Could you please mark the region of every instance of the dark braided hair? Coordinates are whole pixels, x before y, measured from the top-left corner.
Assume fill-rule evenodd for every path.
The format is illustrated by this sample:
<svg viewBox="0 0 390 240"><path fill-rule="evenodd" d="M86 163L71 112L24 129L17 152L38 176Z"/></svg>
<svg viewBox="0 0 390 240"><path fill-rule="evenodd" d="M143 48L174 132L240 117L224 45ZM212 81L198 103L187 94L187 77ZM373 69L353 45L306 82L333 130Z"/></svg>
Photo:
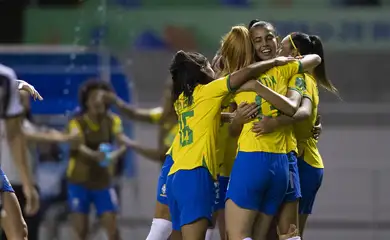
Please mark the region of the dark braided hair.
<svg viewBox="0 0 390 240"><path fill-rule="evenodd" d="M198 84L205 84L209 83L213 79L201 70L207 67L208 61L206 57L199 53L194 52L190 52L178 51L175 55L173 59L170 67L170 71L172 78L173 85L172 90L172 99L174 103L182 93L187 100L190 105L192 102L192 95L195 88Z"/></svg>
<svg viewBox="0 0 390 240"><path fill-rule="evenodd" d="M91 92L94 90L103 90L111 92L112 90L111 85L108 83L104 81L100 80L89 80L84 83L81 86L79 90L79 97L80 107L81 113L85 113L87 110L87 101ZM107 104L106 109L110 108Z"/></svg>

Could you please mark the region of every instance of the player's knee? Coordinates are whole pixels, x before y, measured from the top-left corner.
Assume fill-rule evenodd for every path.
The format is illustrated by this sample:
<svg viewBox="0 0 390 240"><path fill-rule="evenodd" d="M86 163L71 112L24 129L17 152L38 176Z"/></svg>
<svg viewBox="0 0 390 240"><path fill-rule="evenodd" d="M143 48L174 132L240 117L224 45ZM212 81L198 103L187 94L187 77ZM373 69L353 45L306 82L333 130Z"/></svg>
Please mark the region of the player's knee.
<svg viewBox="0 0 390 240"><path fill-rule="evenodd" d="M86 239L88 234L88 228L85 226L81 225L77 225L73 227L74 233L76 234L77 238L77 239L82 240Z"/></svg>
<svg viewBox="0 0 390 240"><path fill-rule="evenodd" d="M158 219L162 219L169 220L170 218L170 214L168 206L164 204L162 204L158 202L156 205L155 214L155 218Z"/></svg>

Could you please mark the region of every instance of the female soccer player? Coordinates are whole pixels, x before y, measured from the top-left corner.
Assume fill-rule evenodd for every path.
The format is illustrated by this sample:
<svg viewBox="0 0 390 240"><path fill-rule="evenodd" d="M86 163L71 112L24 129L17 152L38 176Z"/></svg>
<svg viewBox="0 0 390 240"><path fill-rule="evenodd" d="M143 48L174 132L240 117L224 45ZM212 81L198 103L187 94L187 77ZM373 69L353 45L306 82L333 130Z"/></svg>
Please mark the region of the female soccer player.
<svg viewBox="0 0 390 240"><path fill-rule="evenodd" d="M322 43L319 37L302 33L293 33L282 39L280 54L284 56L299 56L309 54L318 54L322 59L322 63L313 70L304 74L306 81L306 90L301 104L295 115L291 117L282 116L272 119L265 119L261 122L255 124L253 131L259 134L264 134L274 131L275 128L285 125L295 123L294 128L298 144L298 151L299 155L298 162L300 182L301 184L302 197L299 203L299 228L300 234L302 237L309 213L311 214L316 194L321 186L323 174L323 163L317 147L317 140L312 136L311 129L316 123L316 119L318 111L319 98L318 93L317 83L329 91L338 95L338 91L326 75L325 66L325 61Z"/></svg>
<svg viewBox="0 0 390 240"><path fill-rule="evenodd" d="M295 136L294 137L292 126L286 127L287 156L289 161L289 182L287 192L277 218L279 232L282 236L290 231L290 224L298 225L298 216L297 212L298 208L298 200L301 196L300 188L296 155L297 151L297 146ZM276 30L274 26L268 22L258 21L251 21L250 27L252 39L255 47L258 60L266 60L276 56L279 46L276 35ZM289 80L288 90L286 95L294 106L295 109L297 109L301 101L305 85L303 76L296 75ZM267 232L267 228L261 225L262 218L261 216L257 219L261 227L256 228L255 237L260 239L265 238ZM277 237L276 224L274 224L270 230L273 234L274 238Z"/></svg>
<svg viewBox="0 0 390 240"><path fill-rule="evenodd" d="M1 154L8 149L19 172L23 188L23 192L27 203L25 210L28 215L33 215L39 210L39 196L34 186L34 182L26 155L27 151L27 146L21 125L23 108L20 102L20 96L18 90L18 83L15 72L10 68L0 64L0 119L4 124L5 133L2 133L2 145L7 142L6 149L2 149ZM7 237L11 239L27 239L27 227L21 212L20 206L16 196L4 172L0 168L1 185L0 187L2 204L1 217L1 224Z"/></svg>
<svg viewBox="0 0 390 240"><path fill-rule="evenodd" d="M224 212L225 206L225 198L230 174L237 150L237 137L231 137L229 134L229 127L230 121L225 122L221 122L218 132L216 153L219 164L220 172L218 176L216 198L213 216L213 226L217 220L220 234L221 240L225 240L225 216ZM252 46L248 45L242 45L242 42L246 39L237 38L237 36L244 36L239 33L233 34L229 33L222 39L222 46L212 61L212 67L216 74L216 76L222 77L249 65L254 61L252 53ZM227 116L226 113L231 113L235 112L235 118L246 119L251 119L251 116L257 116L258 107L255 103L251 104L242 103L239 107L234 102L230 93L222 102L222 117ZM208 229L206 236L206 240L212 240L212 229ZM233 28L232 31L240 31L242 28Z"/></svg>
<svg viewBox="0 0 390 240"><path fill-rule="evenodd" d="M110 240L119 240L119 232L117 227L116 214L118 206L117 196L111 181L113 171L112 167L116 165L116 160L124 153L126 149L124 145L119 145L119 148L109 153L99 149L106 144L120 143L123 138L123 130L121 119L117 116L109 112L108 105L104 103L103 96L106 92L111 91L110 85L102 81L87 81L80 89L80 102L81 112L70 121L68 126L70 133L79 133L82 139L81 144L71 146L70 159L67 171L68 185L68 199L71 212L71 223L77 235L78 239L82 240L86 239L88 232L88 215L91 203L95 205L98 217Z"/></svg>
<svg viewBox="0 0 390 240"><path fill-rule="evenodd" d="M282 129L277 134L258 138L251 131L252 124L245 124L239 139L240 152L238 152L232 172L227 195L226 210L227 232L230 239L244 239L252 236L252 226L257 216L257 211L261 212L261 217L263 228L268 230L270 224L280 205L284 199L284 195L288 184L288 178L287 173L288 167L286 143L285 137L293 133L287 129ZM273 90L280 94L285 95L290 84L288 80L299 71L299 64L295 63L284 66L274 70L270 70L266 75L262 75L259 79ZM276 117L278 109L291 116L294 114L298 104L288 99L286 102L290 105L290 108L284 108L281 106L277 106L275 100L265 96L260 97L253 93L246 92L237 94L234 100L239 103L245 101L256 101L261 107L259 111L260 115ZM252 39L259 55L269 56L273 51L276 52L276 41L273 29L262 26L263 23L253 24L252 29L257 27L263 31L262 35L254 37L252 32ZM319 65L320 59L317 55L311 55L304 58L301 62L304 70ZM251 172L259 168L264 172L261 174L256 174ZM269 171L273 171L275 175L268 175ZM268 102L262 101L262 97L268 100ZM271 102L276 106L272 106L269 102ZM271 186L266 184L272 182ZM234 123L232 125L234 133ZM299 92L297 97L300 98Z"/></svg>
<svg viewBox="0 0 390 240"><path fill-rule="evenodd" d="M19 173L15 167L13 159L9 150L7 142L3 141L1 143L1 151L0 155L2 170L7 173L7 177L13 188L20 205L24 218L27 224L28 232L28 236L30 240L35 240L39 239L39 228L41 220L40 214L36 214L32 216L27 215L25 211L26 201L23 192L23 188ZM23 121L22 125L24 134L29 144L29 150L27 154L29 166L33 169L36 164L32 158L34 149L32 146L35 141L65 142L72 141L77 141L79 140L77 135L72 135L56 131L57 130L48 130L42 131L31 122L31 114L29 98L30 98L29 93L23 90L20 94L24 110L23 113ZM4 124L0 121L0 133L4 128ZM3 240L12 238L2 235Z"/></svg>
<svg viewBox="0 0 390 240"><path fill-rule="evenodd" d="M221 79L212 81L214 73L207 59L199 53L187 53L180 50L175 56L170 67L173 83L173 99L176 112L179 118L179 133L175 138L170 153L166 158L174 158L174 163L168 176L167 189L168 202L174 230L181 230L183 239L204 239L211 218L213 205L215 197L214 184L218 170L215 148L217 130L220 120L219 116L222 100L234 89L239 87L247 81L265 72L275 66L284 65L292 60L287 58L280 58L253 64ZM241 44L251 44L248 31L244 28L243 33L247 35L247 40ZM269 90L259 83L253 81L261 90Z"/></svg>
<svg viewBox="0 0 390 240"><path fill-rule="evenodd" d="M279 229L282 234L289 232L290 224L298 225L297 209L298 211L298 199L300 196L300 192L296 156L297 149L296 148L296 142L292 132L291 126L286 133L287 146L289 154L288 154L290 173L290 181L289 188L287 192L279 219ZM277 50L276 32L274 27L270 23L257 20L252 20L248 27L251 31L252 40L253 40L256 52L256 60L260 61L275 57ZM304 86L302 78L295 77L289 80L288 85L289 88L287 92L287 96L291 105L296 109L300 103ZM259 224L255 224L260 226L255 228L256 229L254 236L260 239L264 238L267 233L267 225L263 227ZM270 232L274 232L273 237L278 238L276 231L276 224L271 225L274 230ZM277 109L282 110L277 104L276 102L271 102ZM259 223L263 222L261 216L256 219ZM235 120L233 125L237 125ZM270 234L267 238L271 238Z"/></svg>
<svg viewBox="0 0 390 240"><path fill-rule="evenodd" d="M149 123L158 124L159 128L158 133L158 149L143 146L137 142L128 138L124 142L131 148L140 154L146 157L163 163L157 186L157 200L155 210L155 212L150 231L146 239L149 240L158 240L167 239L171 234L179 234L177 233L172 233L172 225L167 203L166 190L166 181L168 173L173 163L170 158L165 161L165 155L172 143L174 138L178 131L178 126L177 117L172 105L171 94L172 89L170 81L164 92L164 103L163 107L156 108L151 110L134 108L117 97L111 94L106 96L108 102L112 103L119 108L121 112L128 118Z"/></svg>

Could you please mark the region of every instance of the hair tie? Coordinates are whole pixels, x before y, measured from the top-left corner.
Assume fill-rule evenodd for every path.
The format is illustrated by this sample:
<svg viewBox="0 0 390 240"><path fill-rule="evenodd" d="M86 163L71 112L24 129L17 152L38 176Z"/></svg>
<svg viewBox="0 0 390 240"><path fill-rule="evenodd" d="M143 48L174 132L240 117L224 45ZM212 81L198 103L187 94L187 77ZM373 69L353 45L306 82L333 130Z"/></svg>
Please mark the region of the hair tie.
<svg viewBox="0 0 390 240"><path fill-rule="evenodd" d="M292 36L290 33L289 38L290 42L294 49L297 51L298 55L300 55L299 51L296 46L292 38Z"/></svg>

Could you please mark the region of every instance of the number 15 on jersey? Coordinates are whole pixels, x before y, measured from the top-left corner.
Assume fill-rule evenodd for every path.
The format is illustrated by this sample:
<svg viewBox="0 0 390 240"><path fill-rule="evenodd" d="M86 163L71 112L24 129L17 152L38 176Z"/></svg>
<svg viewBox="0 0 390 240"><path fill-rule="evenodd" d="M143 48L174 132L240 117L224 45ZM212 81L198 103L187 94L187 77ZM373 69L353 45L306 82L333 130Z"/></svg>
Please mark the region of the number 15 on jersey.
<svg viewBox="0 0 390 240"><path fill-rule="evenodd" d="M185 112L184 112L179 115L179 123L180 145L183 147L189 145L193 143L193 132L191 128L187 125L187 120L195 115L193 110Z"/></svg>

